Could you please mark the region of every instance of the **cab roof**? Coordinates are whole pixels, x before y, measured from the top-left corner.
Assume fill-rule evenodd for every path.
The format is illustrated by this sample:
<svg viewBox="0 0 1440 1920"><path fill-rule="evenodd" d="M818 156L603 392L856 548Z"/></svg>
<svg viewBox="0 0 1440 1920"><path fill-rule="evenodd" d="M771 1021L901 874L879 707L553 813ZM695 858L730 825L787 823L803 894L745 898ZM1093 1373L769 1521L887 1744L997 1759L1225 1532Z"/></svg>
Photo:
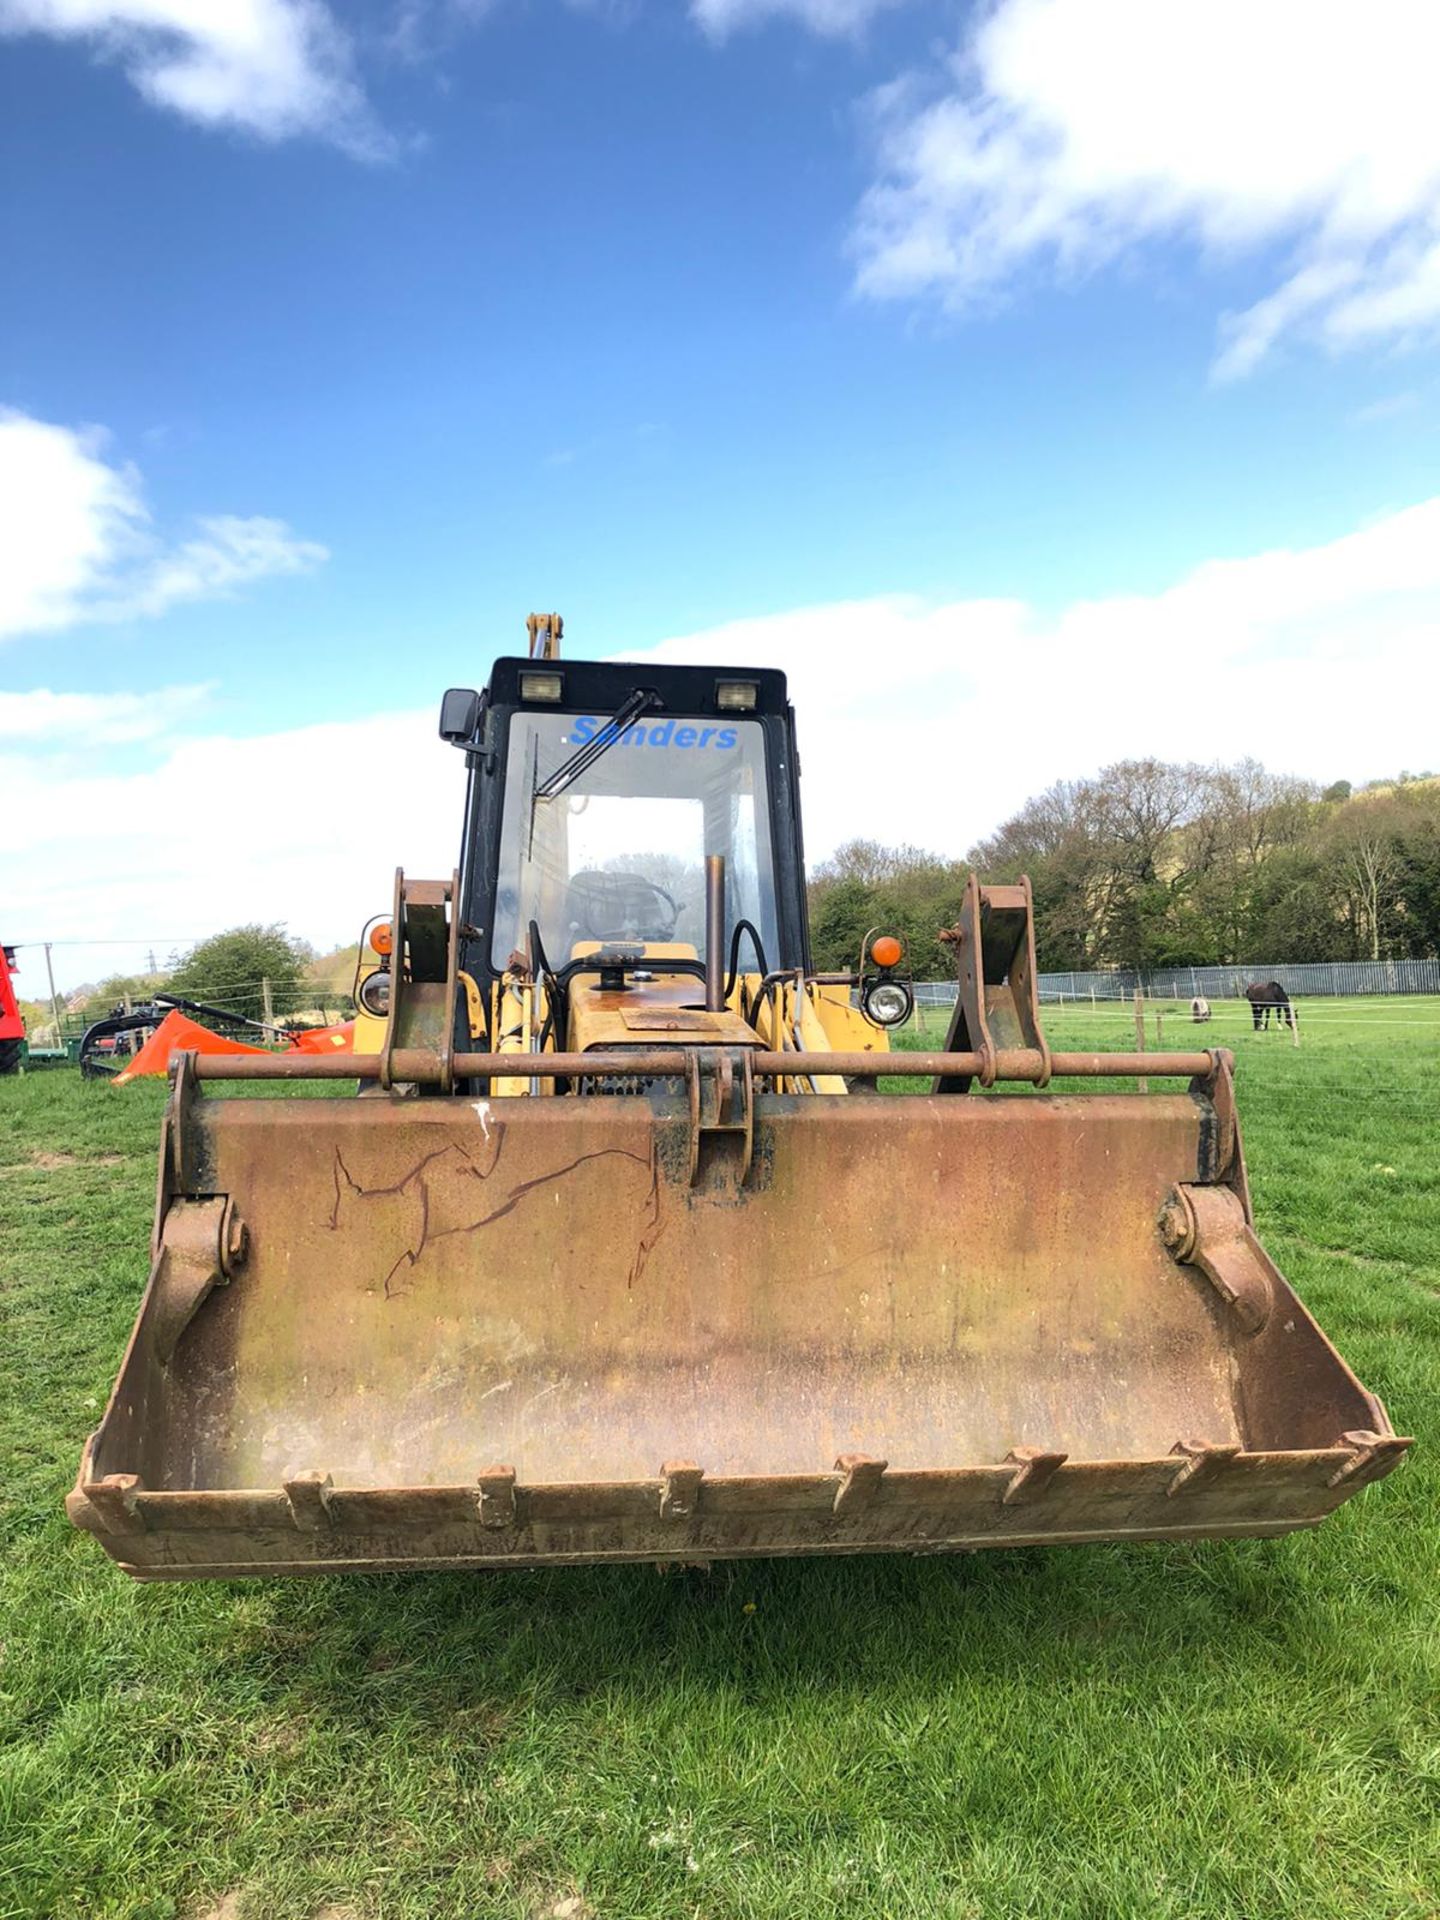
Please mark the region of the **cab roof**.
<svg viewBox="0 0 1440 1920"><path fill-rule="evenodd" d="M493 662L487 688L491 706L547 708L582 712L615 711L635 688L653 689L659 701L658 711L690 715L726 714L730 719L768 715L783 716L788 710L786 676L782 670L770 668L677 665L641 659L621 662L568 659L552 661L507 656ZM559 702L527 700L522 697L521 675L560 675L563 689ZM720 684L749 683L757 689L754 709L737 710L719 703Z"/></svg>

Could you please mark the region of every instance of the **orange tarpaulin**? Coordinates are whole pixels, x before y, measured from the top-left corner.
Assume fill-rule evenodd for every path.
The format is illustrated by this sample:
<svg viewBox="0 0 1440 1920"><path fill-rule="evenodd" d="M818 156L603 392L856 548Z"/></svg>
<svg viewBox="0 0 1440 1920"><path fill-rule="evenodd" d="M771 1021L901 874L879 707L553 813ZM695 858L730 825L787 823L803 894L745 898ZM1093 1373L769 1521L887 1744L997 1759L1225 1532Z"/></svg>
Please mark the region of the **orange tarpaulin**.
<svg viewBox="0 0 1440 1920"><path fill-rule="evenodd" d="M354 1051L354 1021L349 1021L333 1027L303 1030L291 1036L291 1045L294 1050L306 1053L331 1053L335 1051Z"/></svg>
<svg viewBox="0 0 1440 1920"><path fill-rule="evenodd" d="M172 1009L122 1073L115 1076L115 1084L121 1084L137 1076L166 1074L172 1053L182 1051L234 1055L254 1055L270 1050L222 1037L176 1009ZM291 1046L285 1049L310 1053L327 1053L338 1050L353 1050L353 1021L337 1027L310 1030L293 1035Z"/></svg>

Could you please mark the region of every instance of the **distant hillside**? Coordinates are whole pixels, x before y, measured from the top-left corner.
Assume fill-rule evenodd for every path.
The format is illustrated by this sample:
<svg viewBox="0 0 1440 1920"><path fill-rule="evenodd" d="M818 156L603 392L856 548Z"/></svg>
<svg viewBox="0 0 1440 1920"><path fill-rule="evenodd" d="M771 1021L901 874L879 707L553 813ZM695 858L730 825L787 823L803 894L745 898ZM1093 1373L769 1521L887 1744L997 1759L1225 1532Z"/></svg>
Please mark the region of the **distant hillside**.
<svg viewBox="0 0 1440 1920"><path fill-rule="evenodd" d="M353 984L359 947L356 942L330 953L317 957L307 969L307 979L325 994L348 995Z"/></svg>
<svg viewBox="0 0 1440 1920"><path fill-rule="evenodd" d="M1423 789L1433 790L1440 787L1440 774L1427 772L1419 775L1403 774L1396 779L1371 782L1355 790L1351 797L1359 798L1384 796Z"/></svg>

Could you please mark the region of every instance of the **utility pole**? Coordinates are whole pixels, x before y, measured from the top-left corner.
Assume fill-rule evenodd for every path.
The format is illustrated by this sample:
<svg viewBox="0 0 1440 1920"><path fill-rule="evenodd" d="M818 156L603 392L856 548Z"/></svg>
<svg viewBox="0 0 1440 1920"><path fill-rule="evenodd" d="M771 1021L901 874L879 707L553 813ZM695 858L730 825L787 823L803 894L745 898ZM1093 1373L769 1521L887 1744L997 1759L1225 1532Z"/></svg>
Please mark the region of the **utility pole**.
<svg viewBox="0 0 1440 1920"><path fill-rule="evenodd" d="M51 943L45 942L44 948L50 992L52 1014L55 1024L55 1043L57 1047L63 1044L61 1029L61 1014L53 976L53 968L51 960Z"/></svg>
<svg viewBox="0 0 1440 1920"><path fill-rule="evenodd" d="M151 976L154 976L157 970L154 949L148 949L148 971Z"/></svg>

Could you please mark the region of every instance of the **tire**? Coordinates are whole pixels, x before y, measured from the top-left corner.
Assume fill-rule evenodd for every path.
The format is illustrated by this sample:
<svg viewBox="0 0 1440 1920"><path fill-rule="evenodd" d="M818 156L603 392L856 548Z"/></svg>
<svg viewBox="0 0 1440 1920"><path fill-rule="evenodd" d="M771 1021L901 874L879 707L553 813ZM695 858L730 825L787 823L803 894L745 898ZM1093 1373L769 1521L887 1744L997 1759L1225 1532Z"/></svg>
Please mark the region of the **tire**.
<svg viewBox="0 0 1440 1920"><path fill-rule="evenodd" d="M17 1072L21 1061L23 1041L19 1040L0 1041L0 1076Z"/></svg>

